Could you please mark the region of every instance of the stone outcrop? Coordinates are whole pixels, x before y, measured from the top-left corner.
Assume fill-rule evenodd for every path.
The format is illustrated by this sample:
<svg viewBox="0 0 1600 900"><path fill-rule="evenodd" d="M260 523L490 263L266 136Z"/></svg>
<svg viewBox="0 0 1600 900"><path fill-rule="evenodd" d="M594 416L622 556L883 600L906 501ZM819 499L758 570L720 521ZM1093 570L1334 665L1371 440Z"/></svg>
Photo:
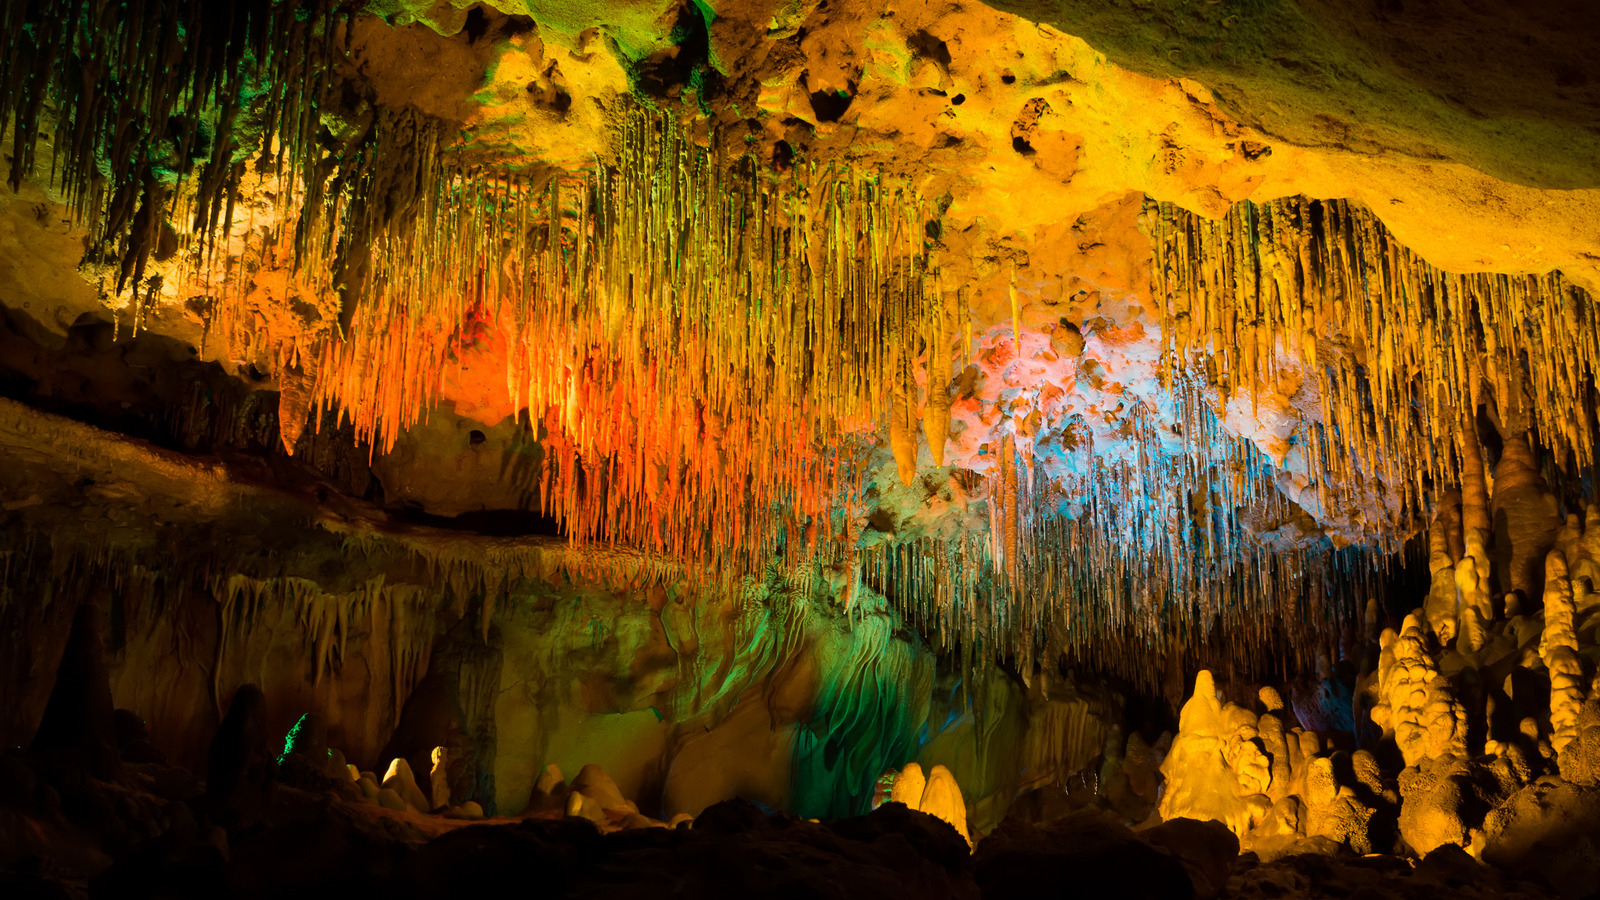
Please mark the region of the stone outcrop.
<svg viewBox="0 0 1600 900"><path fill-rule="evenodd" d="M1172 855L1144 841L1113 817L1096 810L1082 810L1040 826L1007 819L980 844L972 859L973 876L984 896L1116 896L1150 898L1194 896L1194 885L1184 864Z"/></svg>

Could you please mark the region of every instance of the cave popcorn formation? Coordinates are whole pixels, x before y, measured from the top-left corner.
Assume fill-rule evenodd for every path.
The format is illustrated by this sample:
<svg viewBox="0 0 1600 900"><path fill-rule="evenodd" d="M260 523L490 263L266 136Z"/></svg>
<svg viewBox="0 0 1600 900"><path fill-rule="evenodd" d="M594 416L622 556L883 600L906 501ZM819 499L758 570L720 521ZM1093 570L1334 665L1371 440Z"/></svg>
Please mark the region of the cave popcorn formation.
<svg viewBox="0 0 1600 900"><path fill-rule="evenodd" d="M1596 263L1600 13L1561 2L1464 10L1443 24L1396 4L1354 11L1335 0L1194 4L1158 13L1066 1L880 9L854 0L631 3L11 0L0 7L0 138L9 190L0 200L0 684L4 685L0 876L26 891L245 893L313 882L428 895L530 854L558 893L652 890L993 897L1068 891L1163 896L1317 896L1323 888L1414 896L1587 896L1600 881L1592 837L1600 815L1600 512L1596 512Z"/></svg>

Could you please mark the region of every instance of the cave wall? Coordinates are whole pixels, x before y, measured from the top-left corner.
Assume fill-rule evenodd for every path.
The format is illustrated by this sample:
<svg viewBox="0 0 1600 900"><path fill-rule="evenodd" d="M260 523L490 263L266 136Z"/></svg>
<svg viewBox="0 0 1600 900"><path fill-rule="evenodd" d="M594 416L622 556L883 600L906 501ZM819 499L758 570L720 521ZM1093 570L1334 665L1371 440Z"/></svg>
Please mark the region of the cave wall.
<svg viewBox="0 0 1600 900"><path fill-rule="evenodd" d="M782 578L729 591L678 579L630 584L556 576L527 580L496 600L376 575L350 585L351 571L259 579L236 573L206 584L110 555L82 558L70 547L55 556L17 544L0 621L7 647L5 743L26 747L41 715L76 606L93 603L103 611L113 701L146 721L154 745L173 763L201 772L216 727L239 687L255 683L265 693L268 730L283 735L306 712L321 716L331 745L360 769L382 773L395 756L426 773L433 747L447 747L452 795L509 816L527 809L540 773L552 763L570 778L588 763L602 766L626 797L663 819L736 796L813 816L868 809L877 777L910 761L950 767L969 798L974 827L993 826L1017 791L1069 775L1093 763L1105 727L1082 731L1082 722L1116 719L1120 700L1103 692L1084 702L1070 685L1046 701L991 666L969 684L901 624L882 598L859 586L848 610L825 578ZM1046 709L1074 705L1078 729Z"/></svg>

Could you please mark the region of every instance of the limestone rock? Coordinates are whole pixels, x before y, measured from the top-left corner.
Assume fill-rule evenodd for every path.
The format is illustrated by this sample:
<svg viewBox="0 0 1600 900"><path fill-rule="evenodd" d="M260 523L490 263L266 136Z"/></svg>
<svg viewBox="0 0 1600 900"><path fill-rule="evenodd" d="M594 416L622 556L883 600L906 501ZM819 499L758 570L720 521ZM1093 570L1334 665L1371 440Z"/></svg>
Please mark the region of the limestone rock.
<svg viewBox="0 0 1600 900"><path fill-rule="evenodd" d="M1189 876L1197 900L1215 897L1222 891L1238 859L1240 844L1236 836L1222 823L1179 818L1137 831L1136 836L1145 843L1168 852L1183 864Z"/></svg>
<svg viewBox="0 0 1600 900"><path fill-rule="evenodd" d="M950 770L942 764L933 767L928 776L925 788L917 808L923 812L937 817L951 824L971 846L972 840L967 828L967 810L959 786Z"/></svg>
<svg viewBox="0 0 1600 900"><path fill-rule="evenodd" d="M638 813L638 807L623 796L615 781L599 765L589 764L582 768L572 782L571 787L574 792L580 792L597 804L600 809L622 813Z"/></svg>
<svg viewBox="0 0 1600 900"><path fill-rule="evenodd" d="M903 804L912 809L920 809L920 803L927 784L922 768L917 762L913 761L907 763L895 778L890 793L889 800Z"/></svg>
<svg viewBox="0 0 1600 900"><path fill-rule="evenodd" d="M390 787L383 787L378 790L375 799L376 803L383 808L398 812L405 812L412 809L396 790Z"/></svg>
<svg viewBox="0 0 1600 900"><path fill-rule="evenodd" d="M1573 727L1574 735L1559 752L1559 764L1562 777L1572 784L1587 787L1600 787L1600 697L1591 697L1580 710Z"/></svg>
<svg viewBox="0 0 1600 900"><path fill-rule="evenodd" d="M418 786L409 764L403 757L396 757L392 761L381 783L384 790L393 790L412 811L425 812L431 808Z"/></svg>
<svg viewBox="0 0 1600 900"><path fill-rule="evenodd" d="M432 753L432 767L430 773L430 809L438 809L450 806L450 793L447 768L447 749L441 746L434 749Z"/></svg>
<svg viewBox="0 0 1600 900"><path fill-rule="evenodd" d="M1509 765L1500 759L1492 763L1472 761L1446 755L1425 760L1419 768L1408 769L1400 775L1399 788L1402 800L1399 822L1400 836L1413 852L1423 855L1443 845L1452 844L1465 848L1473 845L1474 834L1481 830L1486 815L1519 787Z"/></svg>
<svg viewBox="0 0 1600 900"><path fill-rule="evenodd" d="M1515 875L1542 882L1566 897L1588 897L1600 882L1600 791L1565 783L1553 778L1542 778L1518 791L1485 818L1484 861Z"/></svg>
<svg viewBox="0 0 1600 900"><path fill-rule="evenodd" d="M1197 675L1194 693L1181 711L1179 730L1160 770L1167 780L1158 811L1163 820L1186 817L1224 822L1237 836L1245 833L1270 810L1271 800L1263 793L1270 781L1270 762L1254 747L1255 725L1243 720L1252 716L1246 711L1219 700L1211 673L1203 670Z"/></svg>
<svg viewBox="0 0 1600 900"><path fill-rule="evenodd" d="M1195 892L1187 870L1179 860L1139 839L1128 828L1103 811L1082 810L1040 827L1008 818L979 844L972 858L973 875L985 897L1190 897Z"/></svg>

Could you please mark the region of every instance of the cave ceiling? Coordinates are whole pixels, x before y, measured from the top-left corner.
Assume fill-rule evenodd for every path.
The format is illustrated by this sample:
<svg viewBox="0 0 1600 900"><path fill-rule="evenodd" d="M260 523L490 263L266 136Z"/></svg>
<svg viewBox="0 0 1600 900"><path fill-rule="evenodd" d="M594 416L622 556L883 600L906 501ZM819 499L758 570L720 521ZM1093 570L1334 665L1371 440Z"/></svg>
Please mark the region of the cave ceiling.
<svg viewBox="0 0 1600 900"><path fill-rule="evenodd" d="M1092 656L1107 643L1157 647L1226 622L1295 647L1338 630L1452 486L1486 466L1465 430L1529 436L1553 485L1576 498L1594 464L1600 225L1600 12L1560 2L1523 17L1490 5L1234 0L1204 4L753 2L264 3L161 5L137 39L109 40L116 5L6 4L6 191L0 201L8 525L28 540L80 540L118 554L192 545L196 567L337 555L352 543L521 571L618 559L754 578L770 566L824 568L842 588L885 592L944 643L980 643L1019 664L1062 652Z"/></svg>

